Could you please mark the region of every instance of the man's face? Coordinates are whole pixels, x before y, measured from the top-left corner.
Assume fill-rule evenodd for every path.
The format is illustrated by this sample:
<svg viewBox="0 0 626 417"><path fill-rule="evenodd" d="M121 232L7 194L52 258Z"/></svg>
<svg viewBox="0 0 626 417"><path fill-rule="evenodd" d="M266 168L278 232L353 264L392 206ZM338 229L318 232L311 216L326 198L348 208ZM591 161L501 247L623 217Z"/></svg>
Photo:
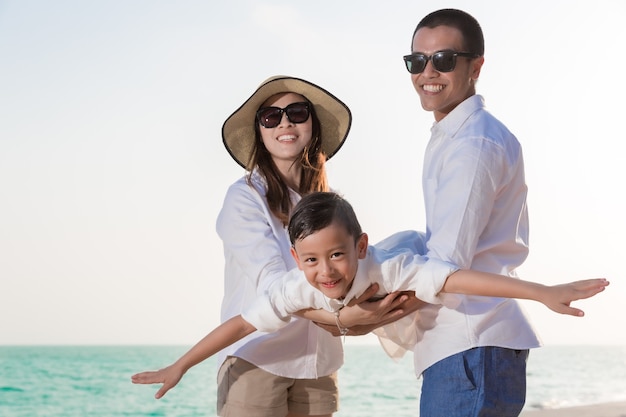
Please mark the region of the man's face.
<svg viewBox="0 0 626 417"><path fill-rule="evenodd" d="M358 268L358 259L363 259L367 251L367 234L362 234L357 240L347 232L346 228L333 222L329 226L295 242L295 247L291 250L299 268L304 272L307 280L311 285L328 297L334 299L342 299L350 289Z"/></svg>
<svg viewBox="0 0 626 417"><path fill-rule="evenodd" d="M420 98L422 106L426 111L432 111L436 121L439 121L463 101L475 93L475 82L478 78L484 57L475 58L457 57L455 69L450 72L439 72L432 66L432 61L428 62L423 72L416 74L411 74L411 80ZM430 56L436 52L445 50L459 52L475 52L473 51L464 51L462 34L458 29L447 26L440 26L433 28L422 27L418 30L413 38L412 53L421 53Z"/></svg>

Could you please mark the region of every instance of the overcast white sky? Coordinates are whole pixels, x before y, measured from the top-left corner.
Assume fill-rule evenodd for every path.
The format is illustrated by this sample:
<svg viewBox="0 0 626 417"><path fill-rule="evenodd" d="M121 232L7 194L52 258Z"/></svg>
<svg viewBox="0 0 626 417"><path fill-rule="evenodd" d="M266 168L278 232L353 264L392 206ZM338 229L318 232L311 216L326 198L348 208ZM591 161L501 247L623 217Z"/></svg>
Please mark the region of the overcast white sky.
<svg viewBox="0 0 626 417"><path fill-rule="evenodd" d="M352 202L373 242L399 230L425 228L420 177L423 153L433 118L422 110L400 57L409 52L412 33L421 16L445 6L466 9L481 22L486 38L486 60L478 87L490 110L516 133L525 151L531 223L531 255L519 272L526 279L550 284L603 275L613 282L607 291L594 299L576 303L588 313L583 319L557 315L537 303L524 302L546 344L626 344L622 304L626 296L623 271L626 202L623 196L626 173L623 119L626 3L619 0L495 2L491 1L236 1L227 2L131 0L84 1L0 0L0 344L191 344L217 324L222 293L222 248L214 227L226 188L244 173L222 148L221 124L265 78L280 73L306 78L332 91L353 109L354 123L347 144L329 164L330 182Z"/></svg>

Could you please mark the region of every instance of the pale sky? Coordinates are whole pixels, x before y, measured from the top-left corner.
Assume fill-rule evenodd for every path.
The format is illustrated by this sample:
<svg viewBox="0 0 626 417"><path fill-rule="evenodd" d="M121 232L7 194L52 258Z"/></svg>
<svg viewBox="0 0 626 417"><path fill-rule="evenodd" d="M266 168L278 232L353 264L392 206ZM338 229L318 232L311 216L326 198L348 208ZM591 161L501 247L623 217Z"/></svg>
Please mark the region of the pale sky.
<svg viewBox="0 0 626 417"><path fill-rule="evenodd" d="M478 87L489 109L516 134L525 152L531 226L531 254L519 272L524 279L551 284L592 277L609 277L611 286L596 298L575 303L587 312L585 319L559 315L534 302L523 302L545 344L626 344L622 303L626 298L621 262L626 232L624 186L626 171L623 120L626 3L620 0L495 2L491 1L288 1L22 0L0 0L0 344L192 344L219 323L223 273L222 247L214 226L227 187L244 173L222 147L221 123L270 75L284 74L305 78L330 90L350 106L355 120L346 145L329 163L330 183L352 203L372 243L403 229L425 230L421 178L423 154L433 117L422 110L401 58L409 52L413 29L423 15L443 7L461 7L481 21L486 39L486 57Z"/></svg>

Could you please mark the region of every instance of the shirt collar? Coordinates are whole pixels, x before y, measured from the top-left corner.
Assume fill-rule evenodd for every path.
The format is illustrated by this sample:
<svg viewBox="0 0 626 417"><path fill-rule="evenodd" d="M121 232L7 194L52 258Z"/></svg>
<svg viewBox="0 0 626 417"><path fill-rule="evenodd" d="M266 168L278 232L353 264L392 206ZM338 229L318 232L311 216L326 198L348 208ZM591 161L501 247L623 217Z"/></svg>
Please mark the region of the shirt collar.
<svg viewBox="0 0 626 417"><path fill-rule="evenodd" d="M440 132L448 136L453 136L473 113L485 107L484 98L480 95L476 94L471 96L462 102L440 121L433 124L431 131L434 135Z"/></svg>

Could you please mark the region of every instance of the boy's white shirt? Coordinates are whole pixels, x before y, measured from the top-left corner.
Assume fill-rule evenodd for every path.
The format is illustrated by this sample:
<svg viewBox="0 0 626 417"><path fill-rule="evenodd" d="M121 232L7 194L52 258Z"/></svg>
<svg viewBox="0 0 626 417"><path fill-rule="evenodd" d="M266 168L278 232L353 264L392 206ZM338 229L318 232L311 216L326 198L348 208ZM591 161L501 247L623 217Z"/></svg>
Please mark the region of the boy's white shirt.
<svg viewBox="0 0 626 417"><path fill-rule="evenodd" d="M419 254L423 247L423 234L411 231L405 231L393 235L374 246L369 246L366 257L359 261L356 275L349 291L343 300L331 299L309 284L302 271L295 269L290 271L282 278L274 282L261 297L242 313L243 318L260 331L271 332L281 328L290 322L292 313L308 308L323 309L334 312L362 294L374 283L380 284L377 295L382 296L395 291L413 290L417 297L430 303L447 306L453 308L458 305L458 296L453 294L439 294L448 276L459 269L453 264L435 260L427 263L425 257ZM415 313L380 329L375 332L380 338L381 344L389 356L396 358L403 355L406 350L412 349L422 333L432 327L433 323L426 318L434 318L430 313Z"/></svg>

